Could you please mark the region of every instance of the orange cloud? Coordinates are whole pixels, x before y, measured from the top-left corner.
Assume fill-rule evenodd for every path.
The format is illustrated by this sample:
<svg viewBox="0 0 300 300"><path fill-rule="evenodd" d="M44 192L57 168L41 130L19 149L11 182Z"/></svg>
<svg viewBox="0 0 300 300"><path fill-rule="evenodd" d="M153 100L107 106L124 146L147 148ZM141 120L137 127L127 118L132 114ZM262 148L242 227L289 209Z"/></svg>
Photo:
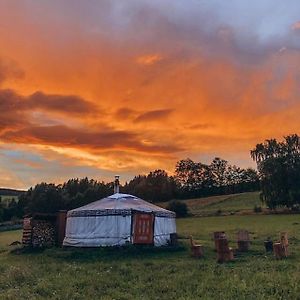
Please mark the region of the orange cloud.
<svg viewBox="0 0 300 300"><path fill-rule="evenodd" d="M137 4L129 9L124 3L115 10L113 2L102 1L100 10L87 13L87 4L78 11L55 2L33 7L25 4L0 4L0 18L6 29L0 28L1 55L0 64L0 141L14 152L17 148L34 153L59 164L66 170L71 170L71 166L96 168L99 172L121 170L128 174L144 172L157 168L165 168L172 171L176 161L187 156L201 160L216 156L231 157L236 164L251 165L249 150L260 140L300 131L299 119L300 109L298 97L300 91L299 79L300 55L295 41L288 36L281 40L259 41L256 35L242 34L243 28L236 29L226 24L216 24L214 16L202 14L196 18L182 18L175 14L167 17L153 4ZM7 169L9 164L0 158L0 168ZM77 20L85 14L89 16L82 23ZM298 22L293 25L294 31L299 29ZM59 174L53 174L53 180L58 180ZM28 170L36 165L27 163ZM128 13L118 15L123 10Z"/></svg>
<svg viewBox="0 0 300 300"><path fill-rule="evenodd" d="M146 55L140 56L136 58L136 61L138 64L147 66L152 65L162 60L162 56L157 54L153 54L151 55Z"/></svg>

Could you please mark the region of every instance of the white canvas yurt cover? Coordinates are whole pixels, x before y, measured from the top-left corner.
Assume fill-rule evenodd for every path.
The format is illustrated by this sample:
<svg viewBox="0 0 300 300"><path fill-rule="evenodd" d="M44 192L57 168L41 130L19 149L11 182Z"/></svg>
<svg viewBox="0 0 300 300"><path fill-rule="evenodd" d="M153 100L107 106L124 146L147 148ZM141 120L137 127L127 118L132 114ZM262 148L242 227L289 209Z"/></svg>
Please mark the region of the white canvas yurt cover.
<svg viewBox="0 0 300 300"><path fill-rule="evenodd" d="M170 234L176 233L175 213L154 205L134 196L126 194L116 193L116 194L81 207L69 211L67 215L66 232L63 244L64 246L87 247L108 246L123 245L128 243L137 244L152 244L156 246L162 246L167 244L170 239Z"/></svg>

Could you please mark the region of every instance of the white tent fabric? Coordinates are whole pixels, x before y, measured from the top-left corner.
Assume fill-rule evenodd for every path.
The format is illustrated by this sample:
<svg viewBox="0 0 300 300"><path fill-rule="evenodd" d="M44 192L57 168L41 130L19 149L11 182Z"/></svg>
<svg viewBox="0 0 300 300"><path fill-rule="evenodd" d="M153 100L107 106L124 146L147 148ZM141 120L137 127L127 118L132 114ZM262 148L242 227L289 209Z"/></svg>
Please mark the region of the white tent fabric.
<svg viewBox="0 0 300 300"><path fill-rule="evenodd" d="M154 214L154 246L161 246L166 245L170 239L170 233L176 233L175 213L152 204L132 195L118 193L108 197L94 202L84 206L69 211L67 215L66 233L63 246L87 247L108 246L123 245L128 243L132 243L132 216L134 212L149 213Z"/></svg>

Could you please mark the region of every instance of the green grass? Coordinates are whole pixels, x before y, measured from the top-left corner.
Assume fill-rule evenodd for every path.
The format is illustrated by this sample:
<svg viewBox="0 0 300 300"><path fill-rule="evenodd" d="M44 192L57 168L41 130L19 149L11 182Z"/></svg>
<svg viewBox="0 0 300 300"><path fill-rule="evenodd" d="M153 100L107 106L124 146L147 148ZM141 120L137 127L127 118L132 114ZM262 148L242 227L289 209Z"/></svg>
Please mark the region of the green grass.
<svg viewBox="0 0 300 300"><path fill-rule="evenodd" d="M0 299L200 299L299 299L300 291L300 215L252 215L244 216L210 217L181 219L177 220L178 234L183 237L192 234L196 240L204 244L205 258L199 260L190 257L187 239L181 239L178 249L154 249L147 247L137 247L107 249L49 249L42 252L16 254L10 253L7 244L21 237L21 231L15 231L0 233ZM237 255L236 261L221 265L216 263L216 256L211 238L211 233L216 230L225 230L230 238L231 246L235 246L235 232L241 228L247 228L251 233L252 241L250 253ZM266 255L263 246L264 239L268 236L276 238L281 230L288 231L289 235L291 257L277 262L271 254Z"/></svg>
<svg viewBox="0 0 300 300"><path fill-rule="evenodd" d="M261 201L259 195L260 192L250 192L246 193L215 196L200 198L185 200L180 200L187 204L190 213L195 216L208 216L220 214L235 214L252 213L255 206L259 206L265 209L265 205ZM159 205L163 207L167 207L167 203L160 203Z"/></svg>

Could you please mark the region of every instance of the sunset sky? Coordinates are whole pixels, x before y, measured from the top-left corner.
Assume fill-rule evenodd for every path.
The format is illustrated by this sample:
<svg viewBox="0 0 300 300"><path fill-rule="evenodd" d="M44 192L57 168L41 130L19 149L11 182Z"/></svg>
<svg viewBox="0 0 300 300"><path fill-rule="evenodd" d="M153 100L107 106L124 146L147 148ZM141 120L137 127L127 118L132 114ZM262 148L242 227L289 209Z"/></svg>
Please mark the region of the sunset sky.
<svg viewBox="0 0 300 300"><path fill-rule="evenodd" d="M300 2L296 0L254 0L250 1L232 0L106 0L0 0L0 187L27 188L42 181L60 183L69 178L86 176L100 180L112 180L114 174L120 174L123 181L158 168L173 172L176 161L187 157L206 163L217 155L243 167L254 166L248 151L264 139L274 137L278 138L291 133L300 133Z"/></svg>

